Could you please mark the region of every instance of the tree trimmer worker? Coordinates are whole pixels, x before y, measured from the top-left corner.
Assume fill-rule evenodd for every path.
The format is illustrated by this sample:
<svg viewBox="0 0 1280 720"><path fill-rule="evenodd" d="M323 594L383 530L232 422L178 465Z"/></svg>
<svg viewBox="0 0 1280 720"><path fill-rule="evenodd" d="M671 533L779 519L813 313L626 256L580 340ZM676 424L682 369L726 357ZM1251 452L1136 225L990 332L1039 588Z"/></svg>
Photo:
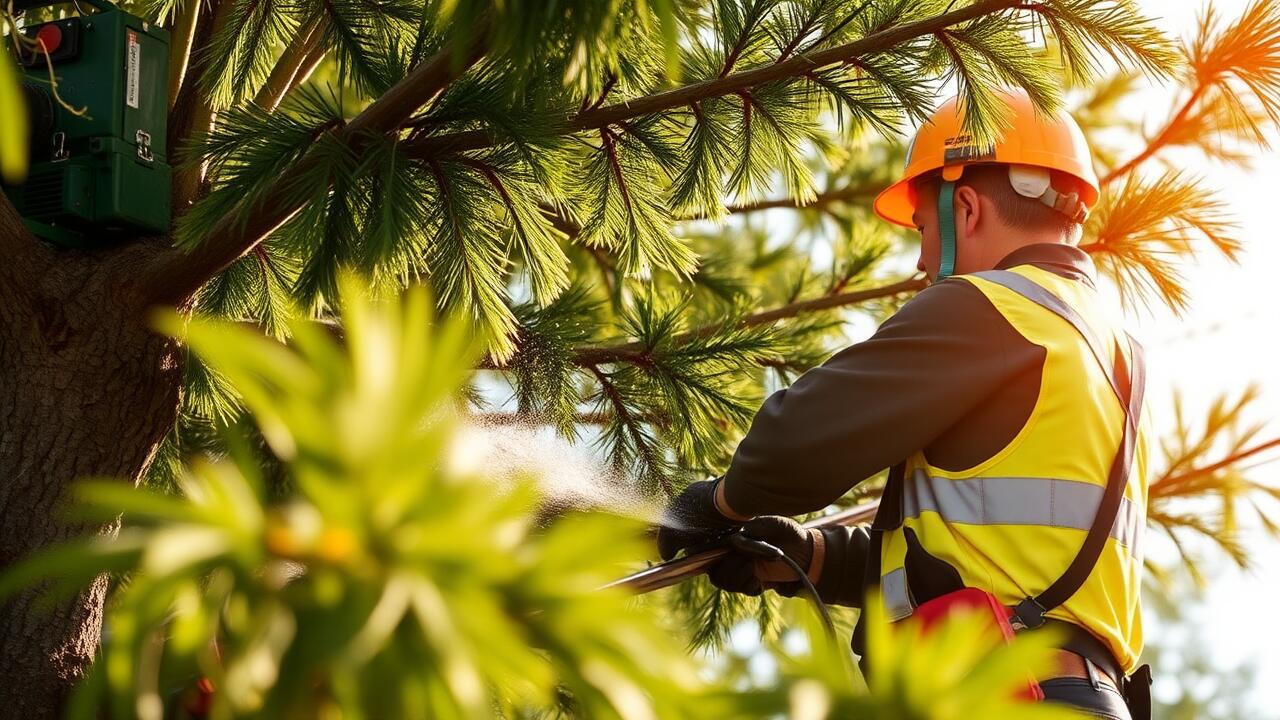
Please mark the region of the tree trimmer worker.
<svg viewBox="0 0 1280 720"><path fill-rule="evenodd" d="M933 280L864 342L848 347L765 401L722 478L694 483L673 500L657 540L664 559L737 528L782 550L808 572L824 602L860 606L867 591L878 591L891 620L906 619L922 605L970 588L990 594L1015 631L1057 625L1069 639L1057 653L1057 670L1039 682L1046 700L1070 704L1108 718L1142 717L1150 671L1136 668L1143 641L1139 601L1148 476L1141 351L1118 324L1096 286L1096 270L1089 256L1075 245L1100 191L1084 135L1067 112L1039 115L1023 92L1002 93L1012 127L995 146L977 147L962 129L962 112L956 98L944 103L918 131L909 150L904 176L874 200L879 217L921 232L919 267ZM870 526L808 530L784 516L819 511L885 468L891 468L876 519ZM744 593L798 593L799 579L781 563L731 554L709 571L717 587ZM861 622L852 643L861 655Z"/></svg>

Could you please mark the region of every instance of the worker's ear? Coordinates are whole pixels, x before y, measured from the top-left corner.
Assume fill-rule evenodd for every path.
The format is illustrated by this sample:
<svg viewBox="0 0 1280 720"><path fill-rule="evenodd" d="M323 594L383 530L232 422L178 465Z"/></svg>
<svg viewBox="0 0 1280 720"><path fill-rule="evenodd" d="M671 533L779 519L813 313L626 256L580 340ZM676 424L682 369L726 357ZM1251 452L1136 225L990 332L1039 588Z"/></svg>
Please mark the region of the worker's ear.
<svg viewBox="0 0 1280 720"><path fill-rule="evenodd" d="M963 233L963 237L972 237L982 216L982 209L979 195L973 188L966 185L958 185L954 192L953 209L957 230Z"/></svg>

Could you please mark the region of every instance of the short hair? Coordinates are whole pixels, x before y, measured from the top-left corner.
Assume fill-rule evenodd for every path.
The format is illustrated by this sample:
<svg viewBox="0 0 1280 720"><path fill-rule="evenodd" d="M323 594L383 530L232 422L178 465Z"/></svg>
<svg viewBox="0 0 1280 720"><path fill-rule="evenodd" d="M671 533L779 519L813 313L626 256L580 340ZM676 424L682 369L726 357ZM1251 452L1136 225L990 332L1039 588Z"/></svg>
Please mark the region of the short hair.
<svg viewBox="0 0 1280 720"><path fill-rule="evenodd" d="M1038 199L1026 197L1017 193L1010 182L1007 164L984 163L966 166L956 185L967 185L989 199L1000 217L1006 224L1039 232L1056 232L1073 239L1080 225L1067 216L1042 203ZM1051 186L1060 193L1076 193L1080 198L1091 192L1080 179L1063 172L1051 170ZM914 197L936 199L941 183L941 173L936 171L914 179L911 184Z"/></svg>

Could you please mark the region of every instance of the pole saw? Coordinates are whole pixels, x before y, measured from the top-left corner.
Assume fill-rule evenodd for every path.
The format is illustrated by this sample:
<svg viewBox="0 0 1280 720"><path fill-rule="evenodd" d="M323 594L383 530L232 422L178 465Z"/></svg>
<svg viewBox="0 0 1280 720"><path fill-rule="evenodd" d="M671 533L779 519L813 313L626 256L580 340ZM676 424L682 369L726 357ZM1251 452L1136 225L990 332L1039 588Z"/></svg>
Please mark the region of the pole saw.
<svg viewBox="0 0 1280 720"><path fill-rule="evenodd" d="M642 594L674 585L702 574L708 570L710 566L730 552L730 545L722 543L718 546L709 548L655 565L606 584L605 588L624 588ZM876 500L847 509L834 514L812 519L803 525L808 529L852 525L870 520L874 515L880 503Z"/></svg>
<svg viewBox="0 0 1280 720"><path fill-rule="evenodd" d="M762 559L785 562L796 573L821 620L828 638L835 642L836 630L828 610L806 573L796 562L770 543L746 535L741 531L732 531L706 545L687 551L684 556L667 561L611 582L601 588L624 588L642 594L674 585L704 573L717 561L732 551ZM876 500L830 515L812 519L803 525L808 529L852 525L872 518L880 503Z"/></svg>

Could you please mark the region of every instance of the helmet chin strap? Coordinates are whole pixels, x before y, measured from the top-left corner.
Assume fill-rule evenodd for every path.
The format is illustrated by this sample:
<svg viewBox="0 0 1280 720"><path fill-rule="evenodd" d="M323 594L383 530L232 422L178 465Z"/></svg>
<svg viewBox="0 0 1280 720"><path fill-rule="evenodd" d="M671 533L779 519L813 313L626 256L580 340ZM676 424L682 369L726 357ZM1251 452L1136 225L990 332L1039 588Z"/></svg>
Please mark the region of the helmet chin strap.
<svg viewBox="0 0 1280 720"><path fill-rule="evenodd" d="M952 275L955 271L956 253L956 230L954 212L954 199L955 181L945 180L941 184L938 195L938 213L940 244L940 265L935 281L941 281Z"/></svg>

